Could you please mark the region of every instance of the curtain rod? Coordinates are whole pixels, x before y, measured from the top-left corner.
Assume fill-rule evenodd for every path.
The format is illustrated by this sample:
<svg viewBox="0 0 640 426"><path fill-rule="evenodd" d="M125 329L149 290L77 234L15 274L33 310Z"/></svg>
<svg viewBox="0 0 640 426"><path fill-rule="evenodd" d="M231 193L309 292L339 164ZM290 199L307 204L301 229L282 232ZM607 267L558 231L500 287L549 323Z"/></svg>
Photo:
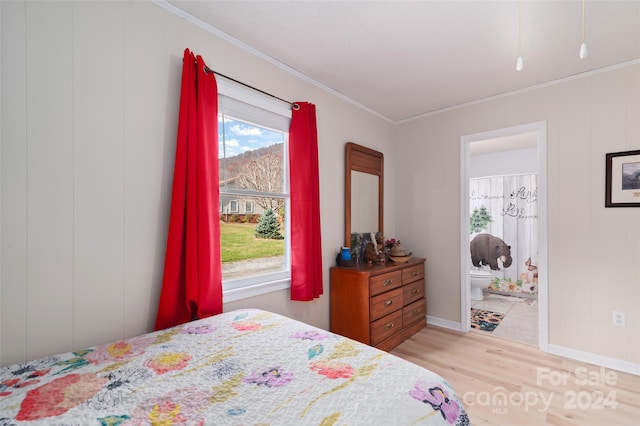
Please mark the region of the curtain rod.
<svg viewBox="0 0 640 426"><path fill-rule="evenodd" d="M218 72L206 66L205 67L205 72L211 72L219 76L256 91L280 101L288 104L295 110L297 110L301 107L297 104L286 100L267 92L250 85L228 76Z"/></svg>

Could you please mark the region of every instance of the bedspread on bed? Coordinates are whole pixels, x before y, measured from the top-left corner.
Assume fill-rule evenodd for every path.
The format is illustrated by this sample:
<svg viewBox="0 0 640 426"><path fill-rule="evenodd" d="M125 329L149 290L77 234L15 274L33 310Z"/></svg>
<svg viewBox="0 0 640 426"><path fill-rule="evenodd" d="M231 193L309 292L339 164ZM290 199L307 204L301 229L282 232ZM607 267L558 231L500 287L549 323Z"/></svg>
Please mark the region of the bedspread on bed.
<svg viewBox="0 0 640 426"><path fill-rule="evenodd" d="M250 309L230 312L130 339L0 369L0 425L38 424L57 425L136 425L149 424L214 425L227 424L294 425L298 424L337 425L468 424L467 414L450 386L438 375L387 353L280 315L260 310Z"/></svg>

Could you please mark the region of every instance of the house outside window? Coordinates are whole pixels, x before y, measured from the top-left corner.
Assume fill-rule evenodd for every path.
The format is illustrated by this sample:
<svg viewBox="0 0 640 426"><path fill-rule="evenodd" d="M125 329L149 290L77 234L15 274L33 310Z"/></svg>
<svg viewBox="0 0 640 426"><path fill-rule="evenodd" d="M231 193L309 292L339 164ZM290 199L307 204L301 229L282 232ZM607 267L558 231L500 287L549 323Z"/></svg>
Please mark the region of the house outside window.
<svg viewBox="0 0 640 426"><path fill-rule="evenodd" d="M219 171L222 273L224 301L228 302L277 290L289 288L290 280L289 204L288 163L288 135L291 113L288 105L273 100L264 95L218 80L219 100L218 130L219 134Z"/></svg>

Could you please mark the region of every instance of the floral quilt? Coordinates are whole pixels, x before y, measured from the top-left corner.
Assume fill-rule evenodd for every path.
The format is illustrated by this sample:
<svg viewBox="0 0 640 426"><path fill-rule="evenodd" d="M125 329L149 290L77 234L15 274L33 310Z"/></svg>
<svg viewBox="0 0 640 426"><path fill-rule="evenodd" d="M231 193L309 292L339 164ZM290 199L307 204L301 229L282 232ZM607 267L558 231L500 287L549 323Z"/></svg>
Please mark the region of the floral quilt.
<svg viewBox="0 0 640 426"><path fill-rule="evenodd" d="M0 368L0 425L40 424L45 425L295 425L301 424L336 425L469 424L468 416L449 384L436 374L385 352L280 315L260 310L250 309L230 312L137 337L25 363Z"/></svg>

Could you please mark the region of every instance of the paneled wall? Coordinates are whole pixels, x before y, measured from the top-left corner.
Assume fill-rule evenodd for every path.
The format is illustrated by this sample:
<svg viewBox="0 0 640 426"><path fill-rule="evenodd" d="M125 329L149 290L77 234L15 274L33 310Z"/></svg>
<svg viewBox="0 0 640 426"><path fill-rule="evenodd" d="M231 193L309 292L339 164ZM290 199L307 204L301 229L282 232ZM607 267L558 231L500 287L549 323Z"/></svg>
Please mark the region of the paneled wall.
<svg viewBox="0 0 640 426"><path fill-rule="evenodd" d="M460 136L541 121L547 121L547 183L549 327L550 351L597 362L603 360L640 373L640 208L604 208L605 153L640 149L640 62L632 63L520 93L425 117L399 126L397 160L406 166L397 170L397 181L412 182L396 191L396 203L403 206L403 220L398 222L398 232L413 250L424 254L428 258L427 295L429 315L456 323L460 321L460 177ZM626 327L613 326L612 319L613 310L626 312Z"/></svg>
<svg viewBox="0 0 640 426"><path fill-rule="evenodd" d="M5 2L2 6L2 208L2 360L12 361L80 347L148 330L153 319L164 252L167 192L172 166L173 127L165 120L177 102L178 87L167 83L180 64L168 63L166 49L153 49L168 34L165 25L152 24L164 21L164 12L155 7L131 8L124 14L125 2ZM167 64L146 70L145 60Z"/></svg>
<svg viewBox="0 0 640 426"><path fill-rule="evenodd" d="M201 55L210 67L286 99L310 101L317 104L320 153L323 248L325 263L325 295L329 292L328 271L343 240L343 173L336 170L336 159L344 158L344 143L351 140L387 153L391 159L392 124L220 38L148 1L57 2L0 2L2 55L1 60L1 184L0 365L85 347L147 332L153 327L161 284L173 167L182 54L187 47ZM288 290L225 305L225 310L250 306L268 309L328 328L329 312L327 295L311 303L290 302ZM384 214L392 221L395 215L392 204ZM393 174L390 170L387 185L393 185Z"/></svg>

